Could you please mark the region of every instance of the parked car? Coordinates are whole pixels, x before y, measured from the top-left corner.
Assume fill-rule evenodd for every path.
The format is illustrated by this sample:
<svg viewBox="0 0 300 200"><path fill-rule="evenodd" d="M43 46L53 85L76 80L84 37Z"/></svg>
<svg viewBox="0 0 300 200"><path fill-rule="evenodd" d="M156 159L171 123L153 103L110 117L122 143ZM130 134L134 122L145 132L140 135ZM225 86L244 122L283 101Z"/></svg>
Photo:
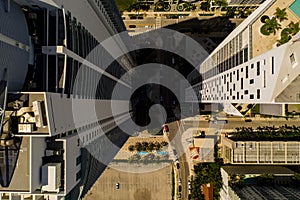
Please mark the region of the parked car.
<svg viewBox="0 0 300 200"><path fill-rule="evenodd" d="M191 190L192 189L191 184L190 180L189 182L188 180L188 189Z"/></svg>
<svg viewBox="0 0 300 200"><path fill-rule="evenodd" d="M163 127L163 131L168 132L169 132L169 128L168 125L164 124Z"/></svg>
<svg viewBox="0 0 300 200"><path fill-rule="evenodd" d="M205 138L205 131L200 131L199 136L201 138Z"/></svg>
<svg viewBox="0 0 300 200"><path fill-rule="evenodd" d="M180 167L179 161L177 160L176 159L175 164L177 169L181 168Z"/></svg>
<svg viewBox="0 0 300 200"><path fill-rule="evenodd" d="M117 182L115 186L117 190L118 189L120 188L120 184Z"/></svg>
<svg viewBox="0 0 300 200"><path fill-rule="evenodd" d="M245 120L243 121L248 122L252 122L252 119L250 118L245 118Z"/></svg>
<svg viewBox="0 0 300 200"><path fill-rule="evenodd" d="M181 193L178 193L177 196L179 198L181 198Z"/></svg>

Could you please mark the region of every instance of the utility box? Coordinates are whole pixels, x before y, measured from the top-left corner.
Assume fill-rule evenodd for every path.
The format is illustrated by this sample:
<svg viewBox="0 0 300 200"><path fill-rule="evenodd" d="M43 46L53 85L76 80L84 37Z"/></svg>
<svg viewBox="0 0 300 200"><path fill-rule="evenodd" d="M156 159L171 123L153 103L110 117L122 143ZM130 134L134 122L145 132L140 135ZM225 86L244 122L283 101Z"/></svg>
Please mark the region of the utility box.
<svg viewBox="0 0 300 200"><path fill-rule="evenodd" d="M42 167L42 193L43 191L52 192L59 192L59 188L61 185L61 163L49 163L43 166Z"/></svg>
<svg viewBox="0 0 300 200"><path fill-rule="evenodd" d="M34 130L34 124L32 123L22 123L18 124L18 132L21 133L32 133Z"/></svg>

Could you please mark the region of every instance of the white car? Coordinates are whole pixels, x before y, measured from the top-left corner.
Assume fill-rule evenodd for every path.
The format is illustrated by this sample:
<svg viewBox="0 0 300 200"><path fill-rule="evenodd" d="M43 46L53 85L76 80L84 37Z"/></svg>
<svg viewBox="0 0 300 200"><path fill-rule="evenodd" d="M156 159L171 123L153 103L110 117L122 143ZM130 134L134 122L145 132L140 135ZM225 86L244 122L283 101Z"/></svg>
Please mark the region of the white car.
<svg viewBox="0 0 300 200"><path fill-rule="evenodd" d="M115 186L117 190L118 189L120 188L120 184L117 182Z"/></svg>

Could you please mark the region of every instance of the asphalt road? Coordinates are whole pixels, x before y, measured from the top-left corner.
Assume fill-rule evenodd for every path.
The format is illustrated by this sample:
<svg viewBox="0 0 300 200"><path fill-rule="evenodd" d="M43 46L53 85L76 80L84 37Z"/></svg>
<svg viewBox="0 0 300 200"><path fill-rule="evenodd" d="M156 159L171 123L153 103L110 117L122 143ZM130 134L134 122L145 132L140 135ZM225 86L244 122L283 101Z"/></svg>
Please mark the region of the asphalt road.
<svg viewBox="0 0 300 200"><path fill-rule="evenodd" d="M188 193L188 178L190 174L189 173L189 168L185 153L186 151L183 147L181 141L181 134L182 134L184 130L183 131L182 126L180 129L180 123L178 122L173 122L169 124L169 140L171 141L171 145L176 149L177 154L180 165L179 169L177 171L176 166L174 166L179 178L181 178L181 182L180 184L182 188L181 197L176 199L187 199ZM175 185L177 188L175 191L178 191L178 189L179 184L177 179L174 183L178 182Z"/></svg>

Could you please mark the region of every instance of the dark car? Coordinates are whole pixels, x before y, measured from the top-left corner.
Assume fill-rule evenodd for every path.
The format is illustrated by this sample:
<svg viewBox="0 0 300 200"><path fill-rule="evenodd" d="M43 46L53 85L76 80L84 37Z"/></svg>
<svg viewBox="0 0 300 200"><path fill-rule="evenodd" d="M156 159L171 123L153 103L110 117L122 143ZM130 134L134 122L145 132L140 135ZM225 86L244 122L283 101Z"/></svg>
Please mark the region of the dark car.
<svg viewBox="0 0 300 200"><path fill-rule="evenodd" d="M180 167L179 161L177 159L175 163L177 169L181 168Z"/></svg>
<svg viewBox="0 0 300 200"><path fill-rule="evenodd" d="M205 131L201 131L199 134L200 139L201 138L205 138Z"/></svg>
<svg viewBox="0 0 300 200"><path fill-rule="evenodd" d="M163 125L163 129L165 132L169 132L169 128L168 125Z"/></svg>
<svg viewBox="0 0 300 200"><path fill-rule="evenodd" d="M246 117L245 122L252 122L252 119L248 118L247 119Z"/></svg>

